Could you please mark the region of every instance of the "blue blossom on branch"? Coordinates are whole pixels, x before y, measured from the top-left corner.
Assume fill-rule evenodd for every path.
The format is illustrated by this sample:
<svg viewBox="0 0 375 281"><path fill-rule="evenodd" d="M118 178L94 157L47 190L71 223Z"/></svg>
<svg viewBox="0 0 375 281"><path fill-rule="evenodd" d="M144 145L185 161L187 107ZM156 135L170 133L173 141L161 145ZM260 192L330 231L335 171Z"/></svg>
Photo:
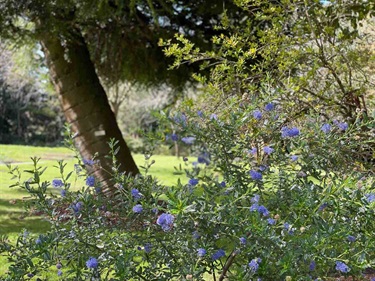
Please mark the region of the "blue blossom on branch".
<svg viewBox="0 0 375 281"><path fill-rule="evenodd" d="M251 260L249 264L247 265L249 266L251 271L254 273L258 270L259 266L259 264L260 264L262 260L260 258L256 258L256 259Z"/></svg>
<svg viewBox="0 0 375 281"><path fill-rule="evenodd" d="M174 220L174 216L173 215L166 213L162 213L158 218L156 224L157 222L157 225L161 226L164 231L168 231L172 228Z"/></svg>
<svg viewBox="0 0 375 281"><path fill-rule="evenodd" d="M86 261L86 264L87 268L92 269L94 269L98 267L98 262L96 258L92 257L90 257L89 260Z"/></svg>
<svg viewBox="0 0 375 281"><path fill-rule="evenodd" d="M265 111L272 111L275 107L274 103L270 102L272 103L268 103L265 107Z"/></svg>
<svg viewBox="0 0 375 281"><path fill-rule="evenodd" d="M170 136L172 141L178 141L178 135L177 134L173 134Z"/></svg>
<svg viewBox="0 0 375 281"><path fill-rule="evenodd" d="M132 196L135 200L139 200L142 196L142 195L139 191L139 190L134 188L131 190L131 194Z"/></svg>
<svg viewBox="0 0 375 281"><path fill-rule="evenodd" d="M95 178L92 176L88 176L86 180L86 184L87 186L92 187L95 185Z"/></svg>
<svg viewBox="0 0 375 281"><path fill-rule="evenodd" d="M206 255L206 250L202 248L199 248L197 251L198 258L199 257L204 257L202 256Z"/></svg>
<svg viewBox="0 0 375 281"><path fill-rule="evenodd" d="M309 270L312 271L314 271L316 268L316 262L315 261L311 261L309 266Z"/></svg>
<svg viewBox="0 0 375 281"><path fill-rule="evenodd" d="M347 238L348 241L351 242L355 242L356 241L356 237L351 235L348 235Z"/></svg>
<svg viewBox="0 0 375 281"><path fill-rule="evenodd" d="M194 178L193 178L189 180L189 185L192 186L196 186L199 182L199 180Z"/></svg>
<svg viewBox="0 0 375 281"><path fill-rule="evenodd" d="M262 114L260 110L256 110L253 112L253 116L256 120L260 120L262 118Z"/></svg>
<svg viewBox="0 0 375 281"><path fill-rule="evenodd" d="M336 261L336 265L335 269L343 273L346 273L350 271L350 269L345 263L340 261Z"/></svg>
<svg viewBox="0 0 375 281"><path fill-rule="evenodd" d="M370 193L365 195L366 199L367 202L370 203L375 202L375 193Z"/></svg>
<svg viewBox="0 0 375 281"><path fill-rule="evenodd" d="M247 242L245 237L241 237L239 238L240 242L241 245L245 245L246 243Z"/></svg>
<svg viewBox="0 0 375 281"><path fill-rule="evenodd" d="M144 210L143 209L142 205L138 204L136 205L132 208L132 209L134 213L140 213Z"/></svg>
<svg viewBox="0 0 375 281"><path fill-rule="evenodd" d="M63 180L58 179L54 179L52 182L52 186L55 188L63 187L64 185L62 181Z"/></svg>
<svg viewBox="0 0 375 281"><path fill-rule="evenodd" d="M288 137L290 138L298 136L300 133L299 129L295 127L290 128L286 126L281 129L281 136L284 138L288 138Z"/></svg>
<svg viewBox="0 0 375 281"><path fill-rule="evenodd" d="M219 249L219 250L215 252L212 256L212 260L214 260L214 261L219 259L225 256L225 251L223 249Z"/></svg>
<svg viewBox="0 0 375 281"><path fill-rule="evenodd" d="M293 162L297 161L299 157L296 155L291 155L290 158L292 162Z"/></svg>
<svg viewBox="0 0 375 281"><path fill-rule="evenodd" d="M266 217L269 216L269 212L265 206L262 205L258 207L257 210L260 214Z"/></svg>
<svg viewBox="0 0 375 281"><path fill-rule="evenodd" d="M83 162L85 165L92 166L95 164L95 161L91 159L83 159Z"/></svg>
<svg viewBox="0 0 375 281"><path fill-rule="evenodd" d="M270 155L274 150L274 149L268 146L265 146L263 149L264 152L268 155Z"/></svg>
<svg viewBox="0 0 375 281"><path fill-rule="evenodd" d="M262 174L254 170L251 170L249 173L252 179L255 180L262 180Z"/></svg>
<svg viewBox="0 0 375 281"><path fill-rule="evenodd" d="M328 124L323 124L321 128L321 132L322 131L326 134L330 132L331 130L331 126Z"/></svg>

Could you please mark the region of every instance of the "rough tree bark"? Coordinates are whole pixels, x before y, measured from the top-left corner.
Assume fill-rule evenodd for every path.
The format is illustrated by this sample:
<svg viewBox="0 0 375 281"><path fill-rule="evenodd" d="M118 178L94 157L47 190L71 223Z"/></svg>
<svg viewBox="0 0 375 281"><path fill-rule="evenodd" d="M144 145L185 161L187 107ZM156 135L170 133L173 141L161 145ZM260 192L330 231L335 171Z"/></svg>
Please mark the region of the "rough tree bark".
<svg viewBox="0 0 375 281"><path fill-rule="evenodd" d="M105 157L110 152L108 144L109 140L113 138L119 141L118 145L120 149L117 155L121 171L131 175L137 175L139 171L122 136L121 132L117 124L115 116L111 109L106 93L100 82L90 57L88 49L83 37L79 31L75 30L71 35L69 40L65 40L63 44L57 35L51 34L43 34L41 41L48 65L51 78L59 97L60 102L67 121L71 126L72 131L76 134L75 140L77 148L84 159L91 159L95 153L99 153L97 159L100 160L101 168L95 169L93 172L97 179L101 181L104 186L111 188L110 174L111 168L111 160Z"/></svg>

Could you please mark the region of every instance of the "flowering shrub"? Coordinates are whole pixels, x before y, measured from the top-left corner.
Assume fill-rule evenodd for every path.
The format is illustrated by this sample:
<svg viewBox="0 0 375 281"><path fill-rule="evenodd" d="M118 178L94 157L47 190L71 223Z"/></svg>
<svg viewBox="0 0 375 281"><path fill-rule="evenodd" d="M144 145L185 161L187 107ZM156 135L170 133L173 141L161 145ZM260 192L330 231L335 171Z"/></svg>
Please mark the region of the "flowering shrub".
<svg viewBox="0 0 375 281"><path fill-rule="evenodd" d="M225 280L314 280L343 275L361 276L365 269L374 267L375 242L373 234L375 230L374 214L375 200L374 178L370 171L360 169L350 162L345 151L350 151L354 136L364 126L370 126L361 121L348 127L333 121L328 126L312 115L306 123L289 123L283 109L268 101L264 106L245 105L233 99L233 111L212 117L210 113L198 112L188 109L176 119L165 115L164 122L174 122L176 133L175 139L189 144L198 157L186 172L189 179L174 186L164 186L146 173L153 163L149 158L145 166L146 174L131 179L118 172L114 159L112 194L102 191L100 183L82 169L88 162L76 166L76 173L86 179L86 186L76 192L71 191L69 181L73 173L66 173L63 161L59 162L60 176L45 182L41 181L43 171L35 158L31 179L20 185L35 197L31 207L42 212L51 221L51 231L37 237L31 233L22 233L14 245L2 237L0 248L3 255L7 255L11 265L3 280L43 279L52 272L62 280ZM115 141L109 144L115 155ZM90 166L99 164L91 161Z"/></svg>

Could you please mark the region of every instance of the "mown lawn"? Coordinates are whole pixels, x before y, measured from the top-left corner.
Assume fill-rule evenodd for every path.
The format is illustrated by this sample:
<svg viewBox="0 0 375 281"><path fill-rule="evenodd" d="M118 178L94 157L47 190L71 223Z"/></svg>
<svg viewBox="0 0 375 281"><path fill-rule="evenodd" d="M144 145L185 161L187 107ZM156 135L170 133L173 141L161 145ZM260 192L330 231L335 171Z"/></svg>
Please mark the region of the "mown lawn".
<svg viewBox="0 0 375 281"><path fill-rule="evenodd" d="M18 165L22 171L32 168L32 162L30 158L36 156L41 158L40 165L47 168L41 180L51 180L55 178L59 178L59 171L56 167L58 160L64 160L67 164L66 171L71 171L75 163L74 154L66 148L60 148L38 147L11 145L0 145L0 235L7 235L11 240L15 240L17 236L23 229L27 229L29 232L37 234L47 231L49 227L49 223L45 221L40 217L32 216L26 214L23 208L23 202L29 198L28 194L20 188L9 188L10 185L14 183L9 173L6 164L10 164L14 166ZM183 166L182 159L172 156L167 156L157 155L152 157L155 162L149 172L163 183L169 185L175 184L180 177L182 181L187 180L184 174L176 174L174 167ZM72 175L72 188L79 188L84 184L83 179L75 178ZM133 155L138 166L144 165L145 161L143 155ZM7 267L6 262L3 257L0 257L0 274L5 271ZM30 175L24 172L21 181L26 181Z"/></svg>

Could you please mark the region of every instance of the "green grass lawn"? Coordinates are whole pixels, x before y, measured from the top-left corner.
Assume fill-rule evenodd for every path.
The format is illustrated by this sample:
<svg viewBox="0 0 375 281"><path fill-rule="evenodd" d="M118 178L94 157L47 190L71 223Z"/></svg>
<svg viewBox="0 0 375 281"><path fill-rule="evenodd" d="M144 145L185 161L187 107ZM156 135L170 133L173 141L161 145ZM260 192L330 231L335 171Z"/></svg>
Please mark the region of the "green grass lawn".
<svg viewBox="0 0 375 281"><path fill-rule="evenodd" d="M32 233L42 233L49 229L49 223L45 221L40 217L29 216L24 212L23 205L23 201L29 198L28 194L20 188L9 188L10 184L14 184L9 173L6 164L10 164L13 166L19 165L21 171L32 168L32 162L30 158L36 156L41 158L40 165L47 168L41 180L52 180L59 177L59 171L55 166L58 160L65 160L67 164L66 171L68 172L72 170L75 163L76 163L72 152L66 148L60 148L38 147L11 145L0 145L0 235L8 235L11 239L15 239L22 229L26 229ZM156 161L149 172L163 183L167 185L175 184L180 177L182 181L187 180L183 174L176 175L174 167L178 167L184 161L173 156L168 156L156 155L151 158ZM82 179L75 179L72 175L72 188L77 188L81 187L83 183ZM144 165L145 160L143 155L133 155L138 166ZM0 257L0 275L6 268L6 263L2 257ZM23 172L22 182L28 179L29 174Z"/></svg>

